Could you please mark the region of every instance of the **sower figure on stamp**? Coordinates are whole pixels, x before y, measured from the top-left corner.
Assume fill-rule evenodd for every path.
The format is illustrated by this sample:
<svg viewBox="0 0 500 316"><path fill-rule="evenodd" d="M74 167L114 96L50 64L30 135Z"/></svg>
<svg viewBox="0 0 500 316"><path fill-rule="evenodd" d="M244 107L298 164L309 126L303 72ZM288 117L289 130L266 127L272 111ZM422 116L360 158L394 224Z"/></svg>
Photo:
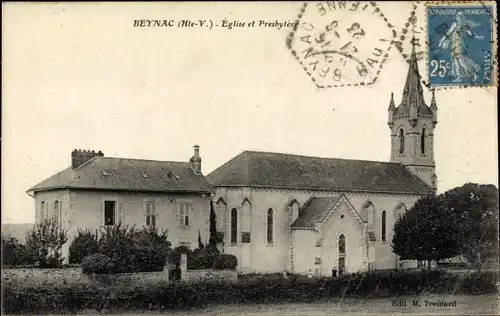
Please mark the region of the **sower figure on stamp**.
<svg viewBox="0 0 500 316"><path fill-rule="evenodd" d="M475 82L481 69L480 65L479 65L466 55L466 49L464 41L464 36L467 35L481 41L485 37L475 34L472 30L472 28L479 26L479 23L468 20L464 17L462 12L458 12L456 16L456 20L441 39L438 45L442 48L450 51L452 63L452 75L456 76L455 82L461 82L464 78L468 78L472 77Z"/></svg>

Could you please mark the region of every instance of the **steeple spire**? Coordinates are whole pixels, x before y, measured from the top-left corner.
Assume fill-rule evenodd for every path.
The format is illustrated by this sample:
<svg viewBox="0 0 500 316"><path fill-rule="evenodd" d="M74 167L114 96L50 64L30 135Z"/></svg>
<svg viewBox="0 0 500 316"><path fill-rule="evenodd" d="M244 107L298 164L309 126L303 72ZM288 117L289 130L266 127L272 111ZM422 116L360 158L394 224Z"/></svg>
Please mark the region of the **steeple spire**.
<svg viewBox="0 0 500 316"><path fill-rule="evenodd" d="M435 93L436 92L432 91L432 95L431 104L430 108L432 112L433 118L432 123L434 128L438 123L437 118L437 116L438 110L435 98Z"/></svg>
<svg viewBox="0 0 500 316"><path fill-rule="evenodd" d="M394 95L391 91L391 98L389 108L388 110L390 111L394 111L395 109Z"/></svg>
<svg viewBox="0 0 500 316"><path fill-rule="evenodd" d="M437 106L435 98L435 93L433 90L432 93L431 105L430 107L432 111L433 111L437 110Z"/></svg>
<svg viewBox="0 0 500 316"><path fill-rule="evenodd" d="M412 48L407 77L403 94L403 101L407 101L408 105L414 100L418 107L423 100L423 91L420 80L420 76L418 68L417 58L415 48L415 42L413 37L412 42Z"/></svg>

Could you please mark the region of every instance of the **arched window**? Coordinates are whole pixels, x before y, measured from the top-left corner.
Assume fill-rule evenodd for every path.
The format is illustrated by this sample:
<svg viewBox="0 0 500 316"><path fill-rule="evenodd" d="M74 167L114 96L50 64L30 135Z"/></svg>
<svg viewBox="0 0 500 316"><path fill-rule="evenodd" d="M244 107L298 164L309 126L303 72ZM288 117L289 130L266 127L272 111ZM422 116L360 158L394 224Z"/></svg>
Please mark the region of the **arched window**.
<svg viewBox="0 0 500 316"><path fill-rule="evenodd" d="M404 153L405 140L404 131L403 129L400 129L399 134L399 138L400 144L399 149L399 153L402 154Z"/></svg>
<svg viewBox="0 0 500 316"><path fill-rule="evenodd" d="M342 233L339 237L339 254L345 254L346 252L346 248L345 237Z"/></svg>
<svg viewBox="0 0 500 316"><path fill-rule="evenodd" d="M273 244L273 233L274 218L273 209L269 208L267 212L267 243L269 244Z"/></svg>
<svg viewBox="0 0 500 316"><path fill-rule="evenodd" d="M421 153L422 155L425 154L425 145L426 133L426 129L425 127L423 128L422 129L420 142L421 148Z"/></svg>
<svg viewBox="0 0 500 316"><path fill-rule="evenodd" d="M382 242L386 242L386 212L385 209L382 213L382 219L381 236Z"/></svg>
<svg viewBox="0 0 500 316"><path fill-rule="evenodd" d="M238 216L236 207L231 210L231 235L230 242L233 243L237 243L237 235L238 237L237 228L238 219L237 216Z"/></svg>

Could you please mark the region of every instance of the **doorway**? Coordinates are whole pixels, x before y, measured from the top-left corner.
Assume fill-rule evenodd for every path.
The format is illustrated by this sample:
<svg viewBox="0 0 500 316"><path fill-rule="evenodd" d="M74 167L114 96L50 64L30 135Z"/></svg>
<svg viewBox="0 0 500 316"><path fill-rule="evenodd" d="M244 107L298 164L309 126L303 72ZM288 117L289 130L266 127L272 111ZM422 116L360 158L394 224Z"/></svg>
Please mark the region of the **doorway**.
<svg viewBox="0 0 500 316"><path fill-rule="evenodd" d="M343 274L345 271L345 257L340 257L338 260L338 268L339 276Z"/></svg>

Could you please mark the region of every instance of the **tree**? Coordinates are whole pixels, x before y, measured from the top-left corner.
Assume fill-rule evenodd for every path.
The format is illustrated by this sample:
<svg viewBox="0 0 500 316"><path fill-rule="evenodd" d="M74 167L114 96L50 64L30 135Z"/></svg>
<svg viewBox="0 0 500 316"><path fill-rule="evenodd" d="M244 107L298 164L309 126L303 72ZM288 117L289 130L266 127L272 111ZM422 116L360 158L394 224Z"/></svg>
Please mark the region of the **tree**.
<svg viewBox="0 0 500 316"><path fill-rule="evenodd" d="M200 231L198 231L198 249L202 250L204 247L203 243L202 243Z"/></svg>
<svg viewBox="0 0 500 316"><path fill-rule="evenodd" d="M217 242L217 227L216 216L214 208L213 202L211 199L210 204L210 225L209 229L210 233L209 240L209 246L213 248L216 248Z"/></svg>
<svg viewBox="0 0 500 316"><path fill-rule="evenodd" d="M33 256L31 252L27 249L25 245L20 243L17 239L9 236L4 236L3 233L1 237L2 255L2 265L8 265L12 266L33 264Z"/></svg>
<svg viewBox="0 0 500 316"><path fill-rule="evenodd" d="M39 266L43 268L47 268L58 267L62 265L63 258L61 252L61 248L67 241L67 230L60 227L56 218L52 217L46 219L39 223L37 223L33 229L27 232L26 242L26 246L33 255L35 263L38 262Z"/></svg>
<svg viewBox="0 0 500 316"><path fill-rule="evenodd" d="M78 236L75 237L69 248L69 263L82 263L83 258L89 255L98 253L98 234L87 229L85 230L78 230Z"/></svg>
<svg viewBox="0 0 500 316"><path fill-rule="evenodd" d="M457 237L461 247L461 253L464 254L469 262L480 265L486 261L494 260L498 260L498 224L499 218L498 189L493 185L484 185L468 183L460 187L448 191L443 194L444 207L449 215L449 220L453 222L459 233Z"/></svg>
<svg viewBox="0 0 500 316"><path fill-rule="evenodd" d="M398 219L394 227L394 233L392 241L392 250L403 260L412 260L427 261L429 269L431 260L439 260L453 257L459 254L460 248L457 238L458 233L457 228L452 221L450 221L444 205L443 198L440 196L429 195L418 200L411 209Z"/></svg>

